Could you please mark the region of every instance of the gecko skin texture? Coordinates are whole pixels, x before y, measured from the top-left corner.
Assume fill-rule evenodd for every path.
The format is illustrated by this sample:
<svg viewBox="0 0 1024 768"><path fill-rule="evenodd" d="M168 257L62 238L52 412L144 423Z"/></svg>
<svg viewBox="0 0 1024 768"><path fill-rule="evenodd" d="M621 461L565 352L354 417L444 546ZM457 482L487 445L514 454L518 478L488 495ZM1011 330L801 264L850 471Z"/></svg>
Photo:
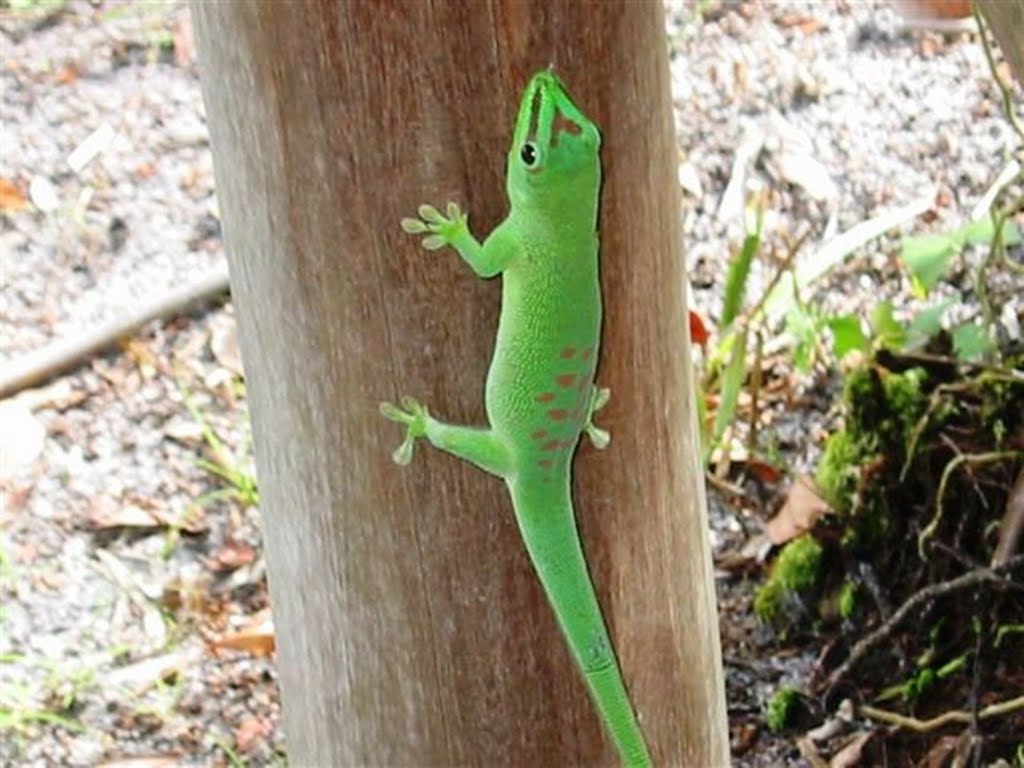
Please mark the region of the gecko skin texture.
<svg viewBox="0 0 1024 768"><path fill-rule="evenodd" d="M593 425L592 415L608 401L608 391L594 387L602 312L598 270L597 212L601 179L599 129L573 103L559 79L549 70L534 75L523 94L506 167L510 213L481 244L469 231L467 216L451 202L444 214L427 204L419 208L419 217L401 221L406 233L422 235L425 249L452 246L480 277L502 276L502 304L494 352L486 383L485 400L489 429L449 424L433 418L423 404L403 397L400 407L383 402L382 415L407 427L407 436L393 456L400 465L410 462L415 440L424 436L431 444L502 478L508 487L524 543L601 717L625 765L635 768L652 765L649 752L627 693L589 574L577 531L570 489L571 460L583 431L599 449L608 445L609 435Z"/></svg>

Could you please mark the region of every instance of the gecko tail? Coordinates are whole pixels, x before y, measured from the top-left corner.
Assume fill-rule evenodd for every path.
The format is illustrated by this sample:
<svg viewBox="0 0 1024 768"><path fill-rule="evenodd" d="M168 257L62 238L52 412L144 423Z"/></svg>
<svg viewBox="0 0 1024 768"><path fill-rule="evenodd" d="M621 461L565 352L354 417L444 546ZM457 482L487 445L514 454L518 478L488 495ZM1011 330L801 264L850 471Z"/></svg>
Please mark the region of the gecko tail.
<svg viewBox="0 0 1024 768"><path fill-rule="evenodd" d="M624 765L628 768L649 768L653 765L648 748L626 689L612 644L596 596L577 531L567 477L563 492L551 491L553 484L546 484L542 489L512 485L511 489L518 524L529 554L575 660L583 676L595 705Z"/></svg>

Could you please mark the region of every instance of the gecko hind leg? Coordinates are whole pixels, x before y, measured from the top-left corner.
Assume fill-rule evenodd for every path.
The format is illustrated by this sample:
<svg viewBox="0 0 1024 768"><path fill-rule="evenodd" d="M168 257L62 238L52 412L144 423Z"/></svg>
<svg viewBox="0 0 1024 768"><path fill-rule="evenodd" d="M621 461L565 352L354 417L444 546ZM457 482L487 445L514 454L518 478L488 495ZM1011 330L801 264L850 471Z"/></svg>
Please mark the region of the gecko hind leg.
<svg viewBox="0 0 1024 768"><path fill-rule="evenodd" d="M610 398L610 389L593 387L587 414L584 430L593 445L600 451L609 445L611 437L608 432L595 426L593 422L594 414L606 405Z"/></svg>
<svg viewBox="0 0 1024 768"><path fill-rule="evenodd" d="M415 440L424 436L437 448L469 462L490 473L504 478L512 473L512 461L510 452L504 442L490 429L449 424L433 418L425 406L412 398L402 397L400 408L390 403L381 403L380 410L384 418L407 425L406 438L393 455L395 462L404 465L411 460Z"/></svg>

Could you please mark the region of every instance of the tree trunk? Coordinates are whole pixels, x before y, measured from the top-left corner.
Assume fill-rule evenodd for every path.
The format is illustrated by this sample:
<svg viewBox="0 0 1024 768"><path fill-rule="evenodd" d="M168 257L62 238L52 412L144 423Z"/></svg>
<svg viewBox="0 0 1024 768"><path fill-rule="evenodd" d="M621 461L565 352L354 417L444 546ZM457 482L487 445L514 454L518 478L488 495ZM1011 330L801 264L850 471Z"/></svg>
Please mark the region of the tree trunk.
<svg viewBox="0 0 1024 768"><path fill-rule="evenodd" d="M1011 67L1018 82L1024 86L1024 0L976 0L979 8Z"/></svg>
<svg viewBox="0 0 1024 768"><path fill-rule="evenodd" d="M603 128L602 277L606 317L598 382L614 393L600 420L614 437L607 452L582 447L575 466L577 510L585 550L627 683L659 765L719 766L728 764L723 686L688 344L676 164L663 12L656 2L553 0L432 3L231 1L194 3L218 187L254 427L290 763L322 766L611 765L616 761L525 553L501 482L424 444L405 470L390 461L402 431L378 415L378 402L412 394L448 421L484 424L482 389L496 328L500 284L477 279L453 251L426 252L397 225L423 202L464 204L476 234L485 235L505 214L504 161L521 90L534 70L553 64L584 111Z"/></svg>

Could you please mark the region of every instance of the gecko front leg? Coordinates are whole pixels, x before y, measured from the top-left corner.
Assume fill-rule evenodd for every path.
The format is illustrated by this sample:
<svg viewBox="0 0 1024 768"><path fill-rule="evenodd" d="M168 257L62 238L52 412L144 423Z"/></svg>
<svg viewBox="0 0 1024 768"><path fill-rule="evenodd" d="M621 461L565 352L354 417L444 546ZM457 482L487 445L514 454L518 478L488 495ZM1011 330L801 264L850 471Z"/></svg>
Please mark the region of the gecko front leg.
<svg viewBox="0 0 1024 768"><path fill-rule="evenodd" d="M516 252L516 242L504 223L495 228L482 244L472 234L468 225L468 216L455 202L449 202L444 215L433 206L424 204L418 207L418 218L406 217L401 220L401 229L410 234L424 234L421 244L426 250L437 250L447 245L455 249L478 276L486 278L492 277L502 272Z"/></svg>

